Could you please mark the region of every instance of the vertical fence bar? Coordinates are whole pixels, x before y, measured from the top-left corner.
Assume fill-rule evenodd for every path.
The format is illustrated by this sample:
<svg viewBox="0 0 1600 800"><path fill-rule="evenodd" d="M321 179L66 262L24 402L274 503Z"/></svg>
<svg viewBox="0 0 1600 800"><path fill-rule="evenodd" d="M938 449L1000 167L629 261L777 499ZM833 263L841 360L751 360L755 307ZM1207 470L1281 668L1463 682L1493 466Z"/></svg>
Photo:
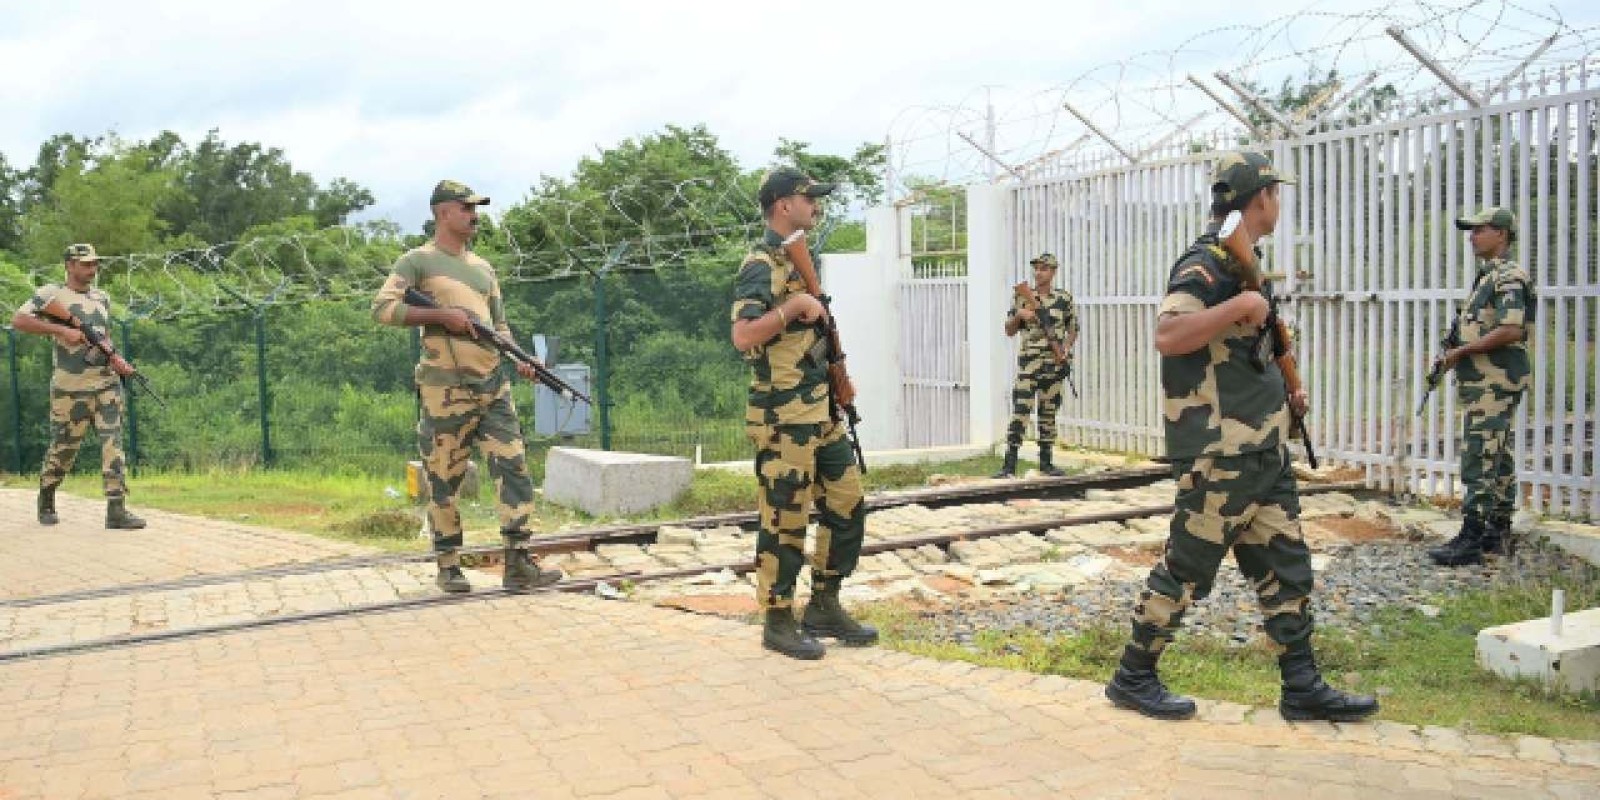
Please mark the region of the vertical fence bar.
<svg viewBox="0 0 1600 800"><path fill-rule="evenodd" d="M17 338L15 329L9 325L5 327L8 345L8 365L12 412L11 422L13 445L12 472L20 475L23 470L22 445L21 397L20 390L20 373L17 352Z"/></svg>
<svg viewBox="0 0 1600 800"><path fill-rule="evenodd" d="M129 434L129 445L126 455L129 474L136 477L139 464L139 451L138 418L134 391L129 383L124 383L124 403L126 407L127 422ZM122 336L121 350L126 360L132 363L135 358L131 339L130 321L124 317L117 320Z"/></svg>
<svg viewBox="0 0 1600 800"><path fill-rule="evenodd" d="M267 374L265 305L258 305L255 310L254 319L257 361L258 401L260 415L261 455L263 466L270 467L274 464L274 455L271 444L270 423L271 397Z"/></svg>

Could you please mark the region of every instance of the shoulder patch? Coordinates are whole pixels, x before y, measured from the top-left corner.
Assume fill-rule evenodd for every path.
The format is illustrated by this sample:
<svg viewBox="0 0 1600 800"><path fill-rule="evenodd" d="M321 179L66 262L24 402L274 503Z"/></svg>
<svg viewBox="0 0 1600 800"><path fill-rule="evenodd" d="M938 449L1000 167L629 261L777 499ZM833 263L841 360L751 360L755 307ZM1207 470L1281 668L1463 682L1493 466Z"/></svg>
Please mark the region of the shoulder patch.
<svg viewBox="0 0 1600 800"><path fill-rule="evenodd" d="M1199 263L1192 263L1187 266L1179 270L1173 277L1173 281L1179 280L1190 274L1197 274L1203 278L1208 286L1213 286L1215 283L1215 279L1211 274L1209 270Z"/></svg>

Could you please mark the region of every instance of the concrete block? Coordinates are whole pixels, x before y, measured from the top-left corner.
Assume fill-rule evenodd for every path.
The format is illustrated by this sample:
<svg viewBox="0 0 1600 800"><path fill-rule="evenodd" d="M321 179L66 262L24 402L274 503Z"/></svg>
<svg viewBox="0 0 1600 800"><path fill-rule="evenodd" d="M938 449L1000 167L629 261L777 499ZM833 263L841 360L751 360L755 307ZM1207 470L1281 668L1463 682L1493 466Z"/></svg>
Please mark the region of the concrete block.
<svg viewBox="0 0 1600 800"><path fill-rule="evenodd" d="M1593 564L1600 565L1600 526L1556 521L1534 523L1529 532L1531 536L1541 539Z"/></svg>
<svg viewBox="0 0 1600 800"><path fill-rule="evenodd" d="M1600 608L1564 614L1561 636L1552 635L1549 617L1488 628L1479 632L1477 639L1477 662L1484 668L1508 678L1532 677L1564 692L1600 691Z"/></svg>
<svg viewBox="0 0 1600 800"><path fill-rule="evenodd" d="M562 447L553 447L547 453L543 489L545 500L580 509L594 516L623 515L644 512L672 502L688 489L694 469L688 458Z"/></svg>

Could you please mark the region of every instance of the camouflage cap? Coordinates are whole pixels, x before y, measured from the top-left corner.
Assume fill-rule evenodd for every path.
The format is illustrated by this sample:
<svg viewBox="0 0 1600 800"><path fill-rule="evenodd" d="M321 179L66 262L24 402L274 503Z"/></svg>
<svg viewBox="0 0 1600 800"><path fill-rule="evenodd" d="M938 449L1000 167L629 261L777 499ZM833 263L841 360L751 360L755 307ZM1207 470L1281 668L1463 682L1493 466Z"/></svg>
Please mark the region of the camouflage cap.
<svg viewBox="0 0 1600 800"><path fill-rule="evenodd" d="M86 243L79 243L66 246L64 253L64 259L67 261L88 261L99 262L99 257L93 245Z"/></svg>
<svg viewBox="0 0 1600 800"><path fill-rule="evenodd" d="M819 182L797 169L789 167L780 167L769 172L763 179L758 194L758 200L763 210L770 208L778 199L799 194L814 198L829 195L835 190L836 184Z"/></svg>
<svg viewBox="0 0 1600 800"><path fill-rule="evenodd" d="M455 201L473 205L489 205L491 201L488 197L476 194L472 189L461 182L447 179L439 182L434 188L429 202L430 206L445 202Z"/></svg>
<svg viewBox="0 0 1600 800"><path fill-rule="evenodd" d="M1487 207L1474 215L1456 219L1455 224L1459 230L1469 231L1481 225L1489 225L1506 232L1515 232L1516 224L1516 218L1513 212L1503 207Z"/></svg>
<svg viewBox="0 0 1600 800"><path fill-rule="evenodd" d="M1044 252L1029 261L1030 265L1043 264L1053 269L1059 267L1059 260L1052 253Z"/></svg>
<svg viewBox="0 0 1600 800"><path fill-rule="evenodd" d="M1239 198L1276 183L1295 183L1293 176L1275 169L1266 155L1252 151L1227 151L1220 156L1213 174L1212 192L1217 200L1230 204Z"/></svg>

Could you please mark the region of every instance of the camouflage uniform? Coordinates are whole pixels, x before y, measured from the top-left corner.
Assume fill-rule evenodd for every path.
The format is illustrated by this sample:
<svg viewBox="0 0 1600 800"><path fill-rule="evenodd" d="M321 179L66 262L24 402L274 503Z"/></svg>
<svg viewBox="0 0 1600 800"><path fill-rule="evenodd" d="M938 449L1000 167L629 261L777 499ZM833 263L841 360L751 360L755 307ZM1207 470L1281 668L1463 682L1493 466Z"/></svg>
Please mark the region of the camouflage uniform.
<svg viewBox="0 0 1600 800"><path fill-rule="evenodd" d="M761 527L756 551L757 601L763 609L790 609L800 568L805 561L804 546L812 501L818 503L820 523L811 564L814 590L836 589L857 565L863 538L865 513L860 475L844 425L830 418L827 372L828 342L814 325L791 320L778 336L743 353L752 370L746 418L746 432L756 448L755 471L761 488L758 500ZM731 320L757 320L791 296L807 290L781 248L782 238L770 229L743 262L735 284Z"/></svg>
<svg viewBox="0 0 1600 800"><path fill-rule="evenodd" d="M121 384L104 353L86 341L70 348L56 339L53 350L54 368L50 388L50 417L52 437L41 471L41 489L52 491L61 484L75 461L80 446L92 425L101 442L101 467L104 492L109 501L125 498L124 457L121 442L123 396ZM104 291L94 287L81 294L62 284L49 284L40 288L16 312L43 318L42 309L53 300L58 300L86 327L93 328L109 339L110 299Z"/></svg>
<svg viewBox="0 0 1600 800"><path fill-rule="evenodd" d="M1056 439L1056 426L1067 365L1057 364L1043 327L1048 324L1057 341L1065 346L1069 334L1076 334L1080 328L1072 296L1067 290L1053 290L1037 295L1039 303L1038 318L1032 323L1020 323L1017 371L1012 393L1013 413L1007 430L1006 445L1013 448L1021 446L1027 422L1034 416L1035 397L1038 402L1037 432L1040 451L1050 450ZM1013 301L1007 315L1008 320L1014 319L1023 306L1021 298L1013 295Z"/></svg>
<svg viewBox="0 0 1600 800"><path fill-rule="evenodd" d="M461 516L456 497L463 480L472 445L479 445L496 488L501 529L508 545L525 546L531 535L528 525L533 513L534 494L509 379L501 369L501 355L491 343L452 334L440 325L427 325L421 330L422 354L414 372L423 411L418 426L419 444L428 483L428 514L436 553L451 557L463 544ZM403 254L372 302L373 318L384 324L404 326L409 308L402 299L406 287L416 287L443 306L463 309L509 338L496 272L489 263L469 250L457 257L429 243Z"/></svg>
<svg viewBox="0 0 1600 800"><path fill-rule="evenodd" d="M1466 492L1463 502L1463 515L1488 523L1492 527L1507 527L1514 511L1516 482L1511 426L1517 406L1531 382L1531 367L1526 345L1527 331L1534 321L1537 296L1529 273L1503 257L1484 261L1478 267L1478 280L1459 315L1459 346L1478 341L1502 324L1523 327L1523 339L1485 353L1469 355L1456 364L1454 372L1464 420L1461 473Z"/></svg>
<svg viewBox="0 0 1600 800"><path fill-rule="evenodd" d="M1256 588L1268 636L1282 648L1306 641L1313 631L1308 599L1314 581L1309 556L1298 522L1300 507L1287 447L1290 419L1283 376L1270 353L1253 353L1259 330L1244 323L1233 323L1207 346L1186 355L1162 357L1163 413L1167 450L1178 486L1170 532L1161 561L1152 570L1134 613L1132 645L1156 655L1171 641L1188 607L1209 593L1222 557L1231 550L1241 572ZM1216 241L1216 222L1174 266L1158 315L1192 313L1221 303L1240 293L1239 267Z"/></svg>

